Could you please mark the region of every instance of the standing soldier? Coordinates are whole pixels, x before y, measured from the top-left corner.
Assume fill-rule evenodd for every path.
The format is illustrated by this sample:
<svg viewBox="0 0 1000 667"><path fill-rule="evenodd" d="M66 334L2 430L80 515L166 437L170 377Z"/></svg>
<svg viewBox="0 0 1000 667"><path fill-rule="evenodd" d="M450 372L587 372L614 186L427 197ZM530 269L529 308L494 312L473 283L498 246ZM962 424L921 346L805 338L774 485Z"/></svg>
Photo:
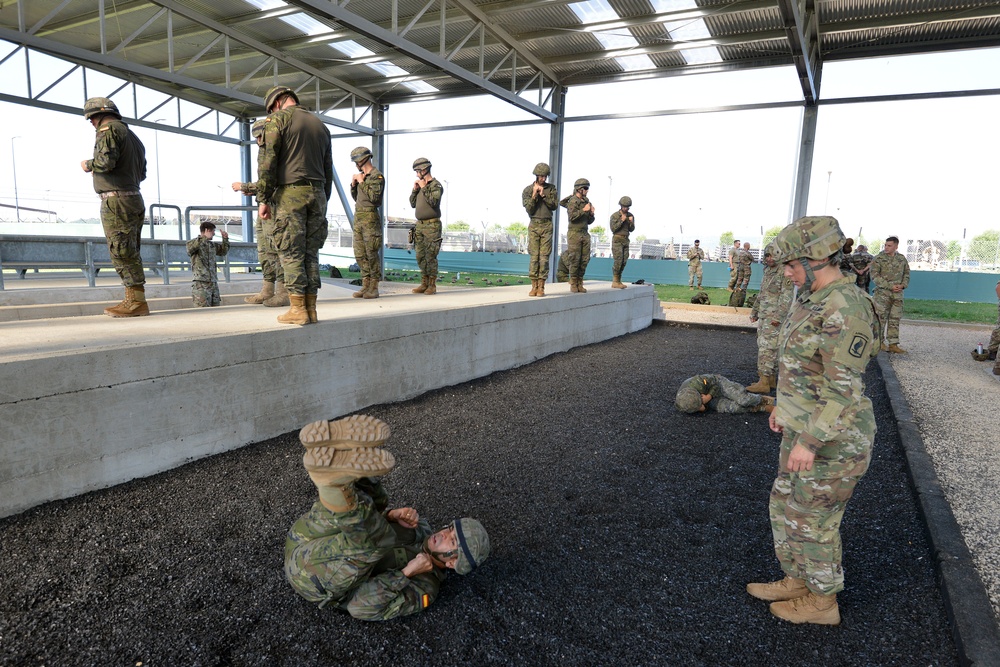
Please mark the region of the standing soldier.
<svg viewBox="0 0 1000 667"><path fill-rule="evenodd" d="M566 208L568 215L566 261L569 273L570 291L577 293L583 293L587 291L583 286L583 279L590 257L591 244L588 226L595 221L594 208L587 198L590 184L587 179L582 178L576 180L574 184L574 193L561 201L560 205Z"/></svg>
<svg viewBox="0 0 1000 667"><path fill-rule="evenodd" d="M868 252L866 245L859 245L854 252L850 256L850 265L855 275L856 283L859 288L868 293L870 289L871 278L870 271L874 257Z"/></svg>
<svg viewBox="0 0 1000 667"><path fill-rule="evenodd" d="M703 270L702 263L706 258L704 251L700 246L700 240L695 240L693 245L689 250L687 254L687 258L689 262L689 289L694 290L694 280L697 275L698 289L701 290L702 286Z"/></svg>
<svg viewBox="0 0 1000 667"><path fill-rule="evenodd" d="M865 395L863 374L869 361L878 353L878 326L872 300L838 269L844 236L836 219L825 215L800 218L781 231L773 243L777 261L784 265L784 273L800 291L780 331L777 405L768 422L771 430L782 434L778 473L770 494L769 510L774 548L785 577L776 582L748 584L747 592L755 598L771 601L770 613L789 622L837 625L841 622L835 594L844 587L840 527L844 512L858 481L868 469L876 427L871 401Z"/></svg>
<svg viewBox="0 0 1000 667"><path fill-rule="evenodd" d="M353 249L362 277L362 289L353 293L353 298L379 298L378 285L381 279L381 264L380 253L383 241L382 219L378 209L382 203L385 183L383 174L372 164L372 152L366 147L357 147L351 151L351 158L358 170L352 177L350 187L351 194L356 204L355 208L353 238Z"/></svg>
<svg viewBox="0 0 1000 667"><path fill-rule="evenodd" d="M150 315L144 292L145 279L140 252L140 238L145 215L145 208L139 185L146 177L146 163L144 146L135 134L121 120L121 116L114 102L106 97L89 98L84 105L84 116L97 131L93 158L81 162L82 171L93 174L93 185L102 202L100 213L112 263L125 288L125 297L119 304L104 309L104 313L113 317L134 317Z"/></svg>
<svg viewBox="0 0 1000 667"><path fill-rule="evenodd" d="M733 247L728 251L728 258L730 270L730 278L727 287L728 291L733 291L737 280L738 266L737 260L740 252L741 251L739 239L735 239Z"/></svg>
<svg viewBox="0 0 1000 667"><path fill-rule="evenodd" d="M765 248L764 269L758 296L753 305L750 317L752 323L759 321L757 341L758 345L758 363L759 381L747 387L748 392L765 394L777 388L777 371L778 365L777 354L780 326L789 310L793 291L793 286L790 280L783 275L783 268L774 260L773 242Z"/></svg>
<svg viewBox="0 0 1000 667"><path fill-rule="evenodd" d="M738 260L737 281L736 288L745 292L747 290L752 271L752 264L756 261L750 250L750 242L745 242L740 252L737 256Z"/></svg>
<svg viewBox="0 0 1000 667"><path fill-rule="evenodd" d="M273 242L274 225L272 219L265 220L258 215L254 225L254 232L257 238L258 257L261 267L263 280L261 292L245 297L244 302L251 304L262 304L269 307L289 306L288 292L284 282L284 272ZM250 134L256 141L259 149L258 158L262 152L264 127L266 123L266 118L255 120ZM245 195L256 196L258 189L258 182L232 182L232 189Z"/></svg>
<svg viewBox="0 0 1000 667"><path fill-rule="evenodd" d="M431 175L431 162L425 158L417 158L412 165L417 177L409 198L410 204L414 209L418 221L415 228L414 240L418 265L421 271L421 285L412 289L413 293L435 294L438 274L438 255L442 242L441 201L443 193L443 187L439 181Z"/></svg>
<svg viewBox="0 0 1000 667"><path fill-rule="evenodd" d="M225 256L229 250L229 237L226 231L221 232L223 243L219 245L212 243L217 225L210 222L203 222L200 226L200 234L186 243L187 254L190 255L193 275L192 284L192 299L195 307L212 307L221 305L221 298L218 286L216 257Z"/></svg>
<svg viewBox="0 0 1000 667"><path fill-rule="evenodd" d="M621 277L628 259L629 249L629 234L635 230L635 224L634 217L630 212L632 201L630 197L624 196L619 200L620 210L612 214L610 220L610 226L612 233L613 277L612 288L626 289L626 285L621 282Z"/></svg>
<svg viewBox="0 0 1000 667"><path fill-rule="evenodd" d="M910 274L908 263L904 255L897 252L899 241L896 236L891 236L886 239L883 252L876 256L871 265L871 278L875 284L874 301L881 325L885 327L885 339L882 348L890 353L907 353L899 344L899 323L903 308L903 292L908 286Z"/></svg>
<svg viewBox="0 0 1000 667"><path fill-rule="evenodd" d="M544 285L548 276L549 260L552 252L553 228L553 211L558 207L558 197L556 187L546 182L550 172L549 164L538 162L533 171L536 180L522 191L522 203L530 218L528 230L529 278L533 284L528 296L544 296Z"/></svg>
<svg viewBox="0 0 1000 667"><path fill-rule="evenodd" d="M273 218L274 244L281 260L290 303L289 311L277 318L280 323L304 325L317 322L316 299L321 284L318 259L320 249L326 241L328 230L326 215L327 203L332 191L333 172L329 130L316 116L298 105L297 95L291 88L280 86L270 89L265 97L265 109L270 114L265 125L263 150L258 160L258 186L259 214L264 221Z"/></svg>

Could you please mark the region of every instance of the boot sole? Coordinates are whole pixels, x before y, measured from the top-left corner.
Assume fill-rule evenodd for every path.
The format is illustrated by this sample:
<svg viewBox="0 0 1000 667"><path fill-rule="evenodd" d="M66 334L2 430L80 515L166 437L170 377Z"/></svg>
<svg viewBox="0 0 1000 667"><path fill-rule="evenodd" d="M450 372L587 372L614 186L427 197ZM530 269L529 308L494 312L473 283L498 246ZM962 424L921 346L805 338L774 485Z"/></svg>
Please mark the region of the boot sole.
<svg viewBox="0 0 1000 667"><path fill-rule="evenodd" d="M778 591L761 590L755 593L752 588L756 584L748 584L746 588L748 594L757 599L772 602L786 601L798 598L808 593L808 588L805 588L800 591L789 591L785 589ZM766 588L766 585L759 585L763 588Z"/></svg>
<svg viewBox="0 0 1000 667"><path fill-rule="evenodd" d="M813 624L835 626L839 625L841 621L839 610L835 608L832 613L827 612L817 613L811 617L797 616L792 617L791 615L785 614L781 607L776 608L776 603L769 606L770 612L776 617L794 624Z"/></svg>
<svg viewBox="0 0 1000 667"><path fill-rule="evenodd" d="M307 450L303 457L303 465L308 472L334 476L340 475L355 478L381 476L387 474L395 467L395 457L389 452L383 449L370 449L338 450L331 447L318 447Z"/></svg>
<svg viewBox="0 0 1000 667"><path fill-rule="evenodd" d="M123 318L147 316L151 314L149 313L148 306L129 313L112 312L108 309L105 309L104 313L109 316L115 318Z"/></svg>
<svg viewBox="0 0 1000 667"><path fill-rule="evenodd" d="M299 437L301 443L307 448L318 447L327 447L340 450L378 447L384 444L392 434L388 424L374 417L366 415L355 415L333 421L321 420L306 425L300 430Z"/></svg>

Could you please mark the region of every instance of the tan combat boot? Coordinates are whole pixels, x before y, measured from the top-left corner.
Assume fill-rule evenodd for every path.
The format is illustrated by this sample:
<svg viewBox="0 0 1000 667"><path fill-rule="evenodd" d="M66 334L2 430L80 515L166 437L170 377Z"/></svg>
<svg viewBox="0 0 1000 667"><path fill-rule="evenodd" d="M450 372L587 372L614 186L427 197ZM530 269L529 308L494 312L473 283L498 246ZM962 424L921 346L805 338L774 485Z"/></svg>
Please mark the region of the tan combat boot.
<svg viewBox="0 0 1000 667"><path fill-rule="evenodd" d="M310 324L318 322L318 318L316 308L317 294L305 294L305 306Z"/></svg>
<svg viewBox="0 0 1000 667"><path fill-rule="evenodd" d="M375 278L369 279L368 289L362 295L364 299L374 299L379 297L378 284L379 286L379 280Z"/></svg>
<svg viewBox="0 0 1000 667"><path fill-rule="evenodd" d="M621 278L620 274L616 274L618 275L613 275L612 288L625 289L626 285L621 282Z"/></svg>
<svg viewBox="0 0 1000 667"><path fill-rule="evenodd" d="M529 297L537 296L538 282L540 282L536 279L531 279L531 283L532 287L528 294Z"/></svg>
<svg viewBox="0 0 1000 667"><path fill-rule="evenodd" d="M881 344L881 351L887 351L888 349L888 345L883 341Z"/></svg>
<svg viewBox="0 0 1000 667"><path fill-rule="evenodd" d="M288 311L282 315L278 316L277 320L281 323L290 324L305 325L310 323L310 319L305 306L305 295L295 294L289 294L290 303L290 307Z"/></svg>
<svg viewBox="0 0 1000 667"><path fill-rule="evenodd" d="M250 304L263 304L264 301L274 296L274 281L263 281L261 289L257 294L246 296L244 302Z"/></svg>
<svg viewBox="0 0 1000 667"><path fill-rule="evenodd" d="M536 296L541 297L545 296L544 287L546 280L542 278L538 280Z"/></svg>
<svg viewBox="0 0 1000 667"><path fill-rule="evenodd" d="M839 625L841 620L835 594L827 595L820 595L810 591L806 595L790 600L773 602L769 607L772 614L779 618L797 624L805 623L827 625Z"/></svg>
<svg viewBox="0 0 1000 667"><path fill-rule="evenodd" d="M428 295L436 294L437 290L436 288L437 276L428 276L428 284L427 288L424 293Z"/></svg>
<svg viewBox="0 0 1000 667"><path fill-rule="evenodd" d="M576 280L577 280L577 291L580 293L586 293L587 289L583 285L583 280L584 280L583 276L579 276Z"/></svg>
<svg viewBox="0 0 1000 667"><path fill-rule="evenodd" d="M785 576L782 580L768 583L751 583L746 586L747 592L752 596L759 599L769 601L781 601L794 599L806 595L809 591L804 580L788 576Z"/></svg>
<svg viewBox="0 0 1000 667"><path fill-rule="evenodd" d="M773 412L775 404L775 400L773 397L766 395L760 395L760 402L754 409L755 412L764 412L769 413Z"/></svg>
<svg viewBox="0 0 1000 667"><path fill-rule="evenodd" d="M767 379L770 387L773 391L777 389L777 375L769 375L764 377Z"/></svg>
<svg viewBox="0 0 1000 667"><path fill-rule="evenodd" d="M104 309L105 314L115 318L148 316L150 313L144 294L144 286L125 287L125 298L118 305Z"/></svg>
<svg viewBox="0 0 1000 667"><path fill-rule="evenodd" d="M426 275L422 275L421 280L421 284L410 291L413 293L424 293L428 289L428 285L429 277Z"/></svg>
<svg viewBox="0 0 1000 667"><path fill-rule="evenodd" d="M580 291L578 285L578 279L571 276L569 279L570 289L571 293L576 293Z"/></svg>
<svg viewBox="0 0 1000 667"><path fill-rule="evenodd" d="M263 302L264 305L268 307L282 307L290 305L289 293L284 282L280 280L276 282L275 289L272 295Z"/></svg>
<svg viewBox="0 0 1000 667"><path fill-rule="evenodd" d="M751 393L764 394L768 393L772 387L768 376L763 375L759 375L759 380L756 382L746 387L746 390Z"/></svg>
<svg viewBox="0 0 1000 667"><path fill-rule="evenodd" d="M317 487L322 504L328 509L334 512L342 512L356 509L357 503L352 483L361 478L385 475L392 470L395 464L394 456L386 450L375 448L340 450L327 447L308 448L303 457L303 464L313 482Z"/></svg>
<svg viewBox="0 0 1000 667"><path fill-rule="evenodd" d="M896 343L888 345L887 352L894 354L905 354L908 352L902 348Z"/></svg>
<svg viewBox="0 0 1000 667"><path fill-rule="evenodd" d="M361 289L352 293L352 298L363 298L366 291L367 291L370 279L368 278L362 278L362 285Z"/></svg>
<svg viewBox="0 0 1000 667"><path fill-rule="evenodd" d="M306 448L317 447L331 447L335 449L352 449L370 447L378 447L385 443L391 435L391 430L388 424L377 418L367 415L354 415L332 421L322 420L307 424L299 432L299 440Z"/></svg>

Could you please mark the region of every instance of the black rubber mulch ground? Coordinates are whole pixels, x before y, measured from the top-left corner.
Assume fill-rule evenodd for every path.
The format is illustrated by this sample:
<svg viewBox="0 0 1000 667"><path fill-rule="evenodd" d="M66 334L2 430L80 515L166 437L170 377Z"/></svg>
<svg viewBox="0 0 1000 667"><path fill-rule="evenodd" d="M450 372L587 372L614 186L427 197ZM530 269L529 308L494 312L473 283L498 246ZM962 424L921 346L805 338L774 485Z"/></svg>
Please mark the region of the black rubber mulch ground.
<svg viewBox="0 0 1000 667"><path fill-rule="evenodd" d="M385 481L396 504L412 504L438 524L463 513L479 517L490 530L495 550L487 565L470 577L450 576L437 603L420 615L378 624L362 623L334 610L319 610L296 596L283 580L281 569L284 532L315 496L301 465L301 448L293 434L188 465L172 472L44 506L0 522L0 665L164 665L477 665L957 665L929 551L876 364L870 365L869 386L879 423L875 461L848 508L843 530L848 589L839 597L844 621L840 628L784 625L744 592L746 582L781 576L771 550L766 504L777 456L778 437L767 430L765 415L679 415L671 405L678 382L698 372L715 371L745 383L755 379L755 339L748 333L659 327L545 359L526 367L429 394L413 401L367 409L392 424L398 467Z"/></svg>

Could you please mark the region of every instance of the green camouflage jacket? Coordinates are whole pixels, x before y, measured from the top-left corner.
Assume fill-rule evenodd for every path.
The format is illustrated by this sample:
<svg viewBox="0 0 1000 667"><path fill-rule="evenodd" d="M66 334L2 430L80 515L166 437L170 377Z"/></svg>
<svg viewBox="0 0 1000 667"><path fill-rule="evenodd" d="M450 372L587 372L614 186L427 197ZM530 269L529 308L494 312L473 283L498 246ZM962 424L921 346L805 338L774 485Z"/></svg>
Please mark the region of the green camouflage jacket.
<svg viewBox="0 0 1000 667"><path fill-rule="evenodd" d="M216 269L217 271L216 257L221 257L227 255L230 245L228 237L223 239L221 244L217 244L200 235L187 242L186 246L187 252L191 259L193 276L191 280L206 282L217 282Z"/></svg>
<svg viewBox="0 0 1000 667"><path fill-rule="evenodd" d="M908 285L910 274L908 263L904 255L898 252L891 256L882 251L873 260L870 273L876 288L883 289L891 289L893 285L901 284L905 290Z"/></svg>
<svg viewBox="0 0 1000 667"><path fill-rule="evenodd" d="M756 318L772 321L781 322L788 313L790 308L793 291L793 285L790 279L784 277L782 265L778 264L772 267L765 264L758 297L753 304L751 315Z"/></svg>

